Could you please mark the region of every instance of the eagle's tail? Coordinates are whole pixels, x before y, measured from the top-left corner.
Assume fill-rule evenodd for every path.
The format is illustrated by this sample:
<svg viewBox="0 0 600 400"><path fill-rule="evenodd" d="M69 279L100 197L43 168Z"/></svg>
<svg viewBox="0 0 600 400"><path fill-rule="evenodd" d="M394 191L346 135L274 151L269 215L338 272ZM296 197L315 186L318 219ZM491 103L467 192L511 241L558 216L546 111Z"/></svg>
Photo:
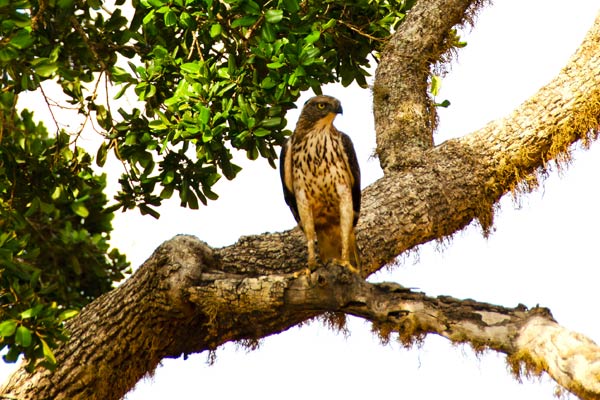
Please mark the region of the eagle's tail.
<svg viewBox="0 0 600 400"><path fill-rule="evenodd" d="M322 230L317 230L317 237L319 252L319 257L321 262L325 263L333 259L341 260L341 255L342 247L341 236L339 226L332 226ZM356 243L356 239L353 230L350 236L350 241L349 245L350 251L350 264L360 271L360 259L358 247Z"/></svg>

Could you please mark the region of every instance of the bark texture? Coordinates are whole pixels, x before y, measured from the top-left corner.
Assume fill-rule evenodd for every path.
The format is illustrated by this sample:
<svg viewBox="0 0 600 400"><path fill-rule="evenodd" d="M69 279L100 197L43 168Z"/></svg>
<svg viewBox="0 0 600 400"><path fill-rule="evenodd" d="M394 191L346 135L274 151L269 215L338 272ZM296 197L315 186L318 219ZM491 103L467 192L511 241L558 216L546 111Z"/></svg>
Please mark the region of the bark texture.
<svg viewBox="0 0 600 400"><path fill-rule="evenodd" d="M160 246L126 283L87 306L68 326L73 336L56 354L59 364L56 371L39 370L29 376L22 368L13 375L0 392L21 399L119 399L143 376L153 371L160 359L213 349L233 339L249 343L325 313L340 321L346 313L370 320L383 339L394 332L408 345L433 332L454 342L471 344L476 350L492 349L507 354L514 373L547 373L560 385L584 399L600 398L600 348L588 338L560 327L546 308L509 308L443 296L433 298L392 283L371 284L362 279L394 260L401 253L427 241L451 235L477 218L485 229L492 225L494 204L508 191L533 186L536 175L550 159L566 160L570 144L596 138L600 124L600 16L569 63L556 78L506 118L491 123L476 132L433 148L431 137L436 120L425 90L430 66L443 55L452 26L468 21L480 1L439 0L418 2L399 31L391 39L376 76L375 103L379 155L386 175L364 190L362 214L356 231L363 261L362 278L336 265L326 265L309 275L299 274L306 266L306 245L300 230L244 237L233 245L213 250L193 237L178 236Z"/></svg>
<svg viewBox="0 0 600 400"><path fill-rule="evenodd" d="M418 4L407 16L406 20L385 47L377 72L373 89L374 97L374 113L377 136L377 152L382 168L386 172L392 169L405 169L422 163L421 153L433 146L433 135L437 120L434 103L428 94L428 83L432 64L441 62L452 47L456 38L453 27L470 21L473 13L482 5L483 1L463 0L433 0L426 5Z"/></svg>

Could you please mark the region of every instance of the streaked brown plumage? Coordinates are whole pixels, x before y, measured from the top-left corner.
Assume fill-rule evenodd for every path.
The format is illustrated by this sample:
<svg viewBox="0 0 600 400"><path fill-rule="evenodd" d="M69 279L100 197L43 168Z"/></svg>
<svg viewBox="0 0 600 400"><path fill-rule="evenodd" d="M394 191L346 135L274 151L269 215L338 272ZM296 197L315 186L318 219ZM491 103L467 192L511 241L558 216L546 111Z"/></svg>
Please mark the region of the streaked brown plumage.
<svg viewBox="0 0 600 400"><path fill-rule="evenodd" d="M359 255L354 233L354 227L358 220L360 208L360 171L353 145L349 137L335 128L333 122L337 114L343 113L339 100L329 96L317 96L308 100L304 106L293 134L282 147L280 159L280 171L285 200L303 231L307 239L308 251L308 265L311 270L317 267L315 245L317 241L321 263L334 259L355 271L359 269Z"/></svg>

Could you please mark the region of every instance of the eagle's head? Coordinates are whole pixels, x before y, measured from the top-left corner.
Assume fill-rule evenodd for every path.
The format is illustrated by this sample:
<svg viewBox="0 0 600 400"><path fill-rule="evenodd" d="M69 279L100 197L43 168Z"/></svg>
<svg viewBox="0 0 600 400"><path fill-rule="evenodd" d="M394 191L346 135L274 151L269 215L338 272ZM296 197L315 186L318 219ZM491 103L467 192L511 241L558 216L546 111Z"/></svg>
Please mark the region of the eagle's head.
<svg viewBox="0 0 600 400"><path fill-rule="evenodd" d="M343 112L340 101L333 97L325 95L320 95L311 98L305 102L299 120L308 125L320 124L324 123L331 124L336 115Z"/></svg>

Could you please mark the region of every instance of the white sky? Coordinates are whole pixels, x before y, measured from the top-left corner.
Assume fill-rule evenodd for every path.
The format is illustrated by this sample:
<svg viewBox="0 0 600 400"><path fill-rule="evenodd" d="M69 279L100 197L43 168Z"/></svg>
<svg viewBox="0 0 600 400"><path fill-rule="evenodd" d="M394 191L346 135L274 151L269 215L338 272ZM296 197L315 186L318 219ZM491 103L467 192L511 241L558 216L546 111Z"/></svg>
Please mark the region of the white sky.
<svg viewBox="0 0 600 400"><path fill-rule="evenodd" d="M139 383L126 400L178 399L277 399L336 398L505 399L552 399L555 385L548 377L519 383L508 374L504 357L491 352L477 356L467 347L450 345L445 339L429 336L422 347L407 350L395 343L383 347L370 332L370 324L352 318L348 339L315 323L265 339L257 351L249 352L229 343L218 350L216 363L208 367L205 354L190 356L188 360L165 360L153 377ZM520 206L509 197L502 199L493 234L486 241L477 226L470 226L441 248L436 244L426 245L391 272L376 274L374 281L392 280L432 295L444 294L510 306L522 303L530 307L539 304L550 308L558 322L600 342L600 322L597 318L598 243L600 183L596 175L600 168L600 146L595 143L589 151L576 150L571 167L558 174L555 170L540 190L521 198ZM437 142L474 131L491 120L506 115L556 74L579 44L600 8L598 0L577 0L569 2L554 0L507 0L484 8L473 31L464 35L469 45L461 50L450 74L444 80L439 100L449 99L453 105L441 111ZM291 229L295 223L282 197L278 172L263 162L242 162L245 168L233 182L221 181L216 188L222 198L199 210L182 210L176 200L160 209L162 216L158 221L135 212L116 215L112 244L126 253L134 266L141 264L159 244L179 233L194 234L214 247L233 244L239 236ZM365 186L382 176L376 160L369 159L375 145L370 91L328 85L324 91L341 99L345 113L336 119L336 126L350 135L355 143ZM296 123L297 111L287 117L291 128ZM10 369L0 365L0 381Z"/></svg>

